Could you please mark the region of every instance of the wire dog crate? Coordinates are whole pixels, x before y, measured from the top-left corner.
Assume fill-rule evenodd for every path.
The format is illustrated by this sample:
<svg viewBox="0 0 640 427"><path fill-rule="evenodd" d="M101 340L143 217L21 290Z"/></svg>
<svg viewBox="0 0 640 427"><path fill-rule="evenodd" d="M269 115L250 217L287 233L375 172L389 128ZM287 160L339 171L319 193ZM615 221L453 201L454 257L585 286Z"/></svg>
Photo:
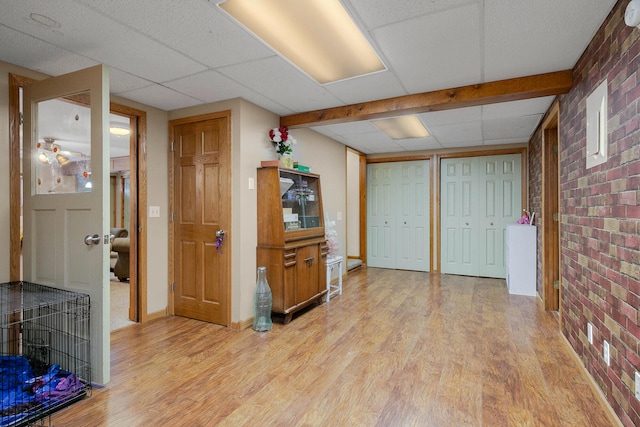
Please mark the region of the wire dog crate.
<svg viewBox="0 0 640 427"><path fill-rule="evenodd" d="M0 284L0 426L25 426L37 423L41 425L53 413L89 395L91 390L90 327L90 299L88 295L22 281Z"/></svg>

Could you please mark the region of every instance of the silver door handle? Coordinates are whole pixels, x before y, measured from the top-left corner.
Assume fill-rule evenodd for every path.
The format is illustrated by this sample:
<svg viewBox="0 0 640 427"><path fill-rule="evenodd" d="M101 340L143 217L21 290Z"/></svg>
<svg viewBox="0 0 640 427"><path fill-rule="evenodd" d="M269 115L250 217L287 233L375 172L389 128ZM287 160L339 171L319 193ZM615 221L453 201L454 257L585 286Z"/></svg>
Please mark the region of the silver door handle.
<svg viewBox="0 0 640 427"><path fill-rule="evenodd" d="M219 238L224 238L225 236L225 231L223 230L220 230L216 231L216 237Z"/></svg>
<svg viewBox="0 0 640 427"><path fill-rule="evenodd" d="M87 246L98 245L100 244L100 240L101 240L100 236L97 234L92 235L94 236L88 235L86 236L84 240L84 242Z"/></svg>

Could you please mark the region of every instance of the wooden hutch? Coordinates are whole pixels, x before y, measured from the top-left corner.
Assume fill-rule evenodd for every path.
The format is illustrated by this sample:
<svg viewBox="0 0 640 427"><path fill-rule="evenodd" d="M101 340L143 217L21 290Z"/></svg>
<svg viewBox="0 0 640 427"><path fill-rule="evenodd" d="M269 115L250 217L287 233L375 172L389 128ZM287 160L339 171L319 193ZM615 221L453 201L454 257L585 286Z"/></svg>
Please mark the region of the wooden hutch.
<svg viewBox="0 0 640 427"><path fill-rule="evenodd" d="M288 323L295 312L315 302L319 304L326 293L325 278L325 264L328 251L325 238L324 219L319 175L295 170L275 167L258 167L258 232L257 265L267 267L267 279L273 295L272 312L284 315L284 324Z"/></svg>

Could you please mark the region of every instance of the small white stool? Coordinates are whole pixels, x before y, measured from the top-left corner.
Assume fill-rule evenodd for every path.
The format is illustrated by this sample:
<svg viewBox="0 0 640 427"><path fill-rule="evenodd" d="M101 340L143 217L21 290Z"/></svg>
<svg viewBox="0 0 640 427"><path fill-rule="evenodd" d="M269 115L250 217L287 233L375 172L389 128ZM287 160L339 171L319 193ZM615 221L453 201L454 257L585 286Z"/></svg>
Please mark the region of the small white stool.
<svg viewBox="0 0 640 427"><path fill-rule="evenodd" d="M329 302L332 294L342 295L342 285L343 257L339 256L329 257L329 255L326 259L326 287L327 291L326 298L326 302ZM336 285L331 284L331 277L334 266L338 266L338 281Z"/></svg>

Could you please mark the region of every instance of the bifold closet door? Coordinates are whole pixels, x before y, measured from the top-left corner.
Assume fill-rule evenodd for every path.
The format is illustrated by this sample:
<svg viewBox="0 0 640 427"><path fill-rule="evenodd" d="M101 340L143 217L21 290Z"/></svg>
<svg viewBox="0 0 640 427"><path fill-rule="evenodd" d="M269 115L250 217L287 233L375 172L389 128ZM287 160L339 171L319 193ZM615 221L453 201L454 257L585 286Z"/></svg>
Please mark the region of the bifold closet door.
<svg viewBox="0 0 640 427"><path fill-rule="evenodd" d="M466 158L443 159L441 165L441 273L501 278L506 278L505 253L506 225L513 223L521 216L521 189L522 175L520 154Z"/></svg>
<svg viewBox="0 0 640 427"><path fill-rule="evenodd" d="M429 207L430 194L429 185L429 160L418 161L372 164L368 165L367 194L367 227L368 231L367 242L367 266L374 267L426 271L430 270L430 237L429 226L430 222Z"/></svg>

